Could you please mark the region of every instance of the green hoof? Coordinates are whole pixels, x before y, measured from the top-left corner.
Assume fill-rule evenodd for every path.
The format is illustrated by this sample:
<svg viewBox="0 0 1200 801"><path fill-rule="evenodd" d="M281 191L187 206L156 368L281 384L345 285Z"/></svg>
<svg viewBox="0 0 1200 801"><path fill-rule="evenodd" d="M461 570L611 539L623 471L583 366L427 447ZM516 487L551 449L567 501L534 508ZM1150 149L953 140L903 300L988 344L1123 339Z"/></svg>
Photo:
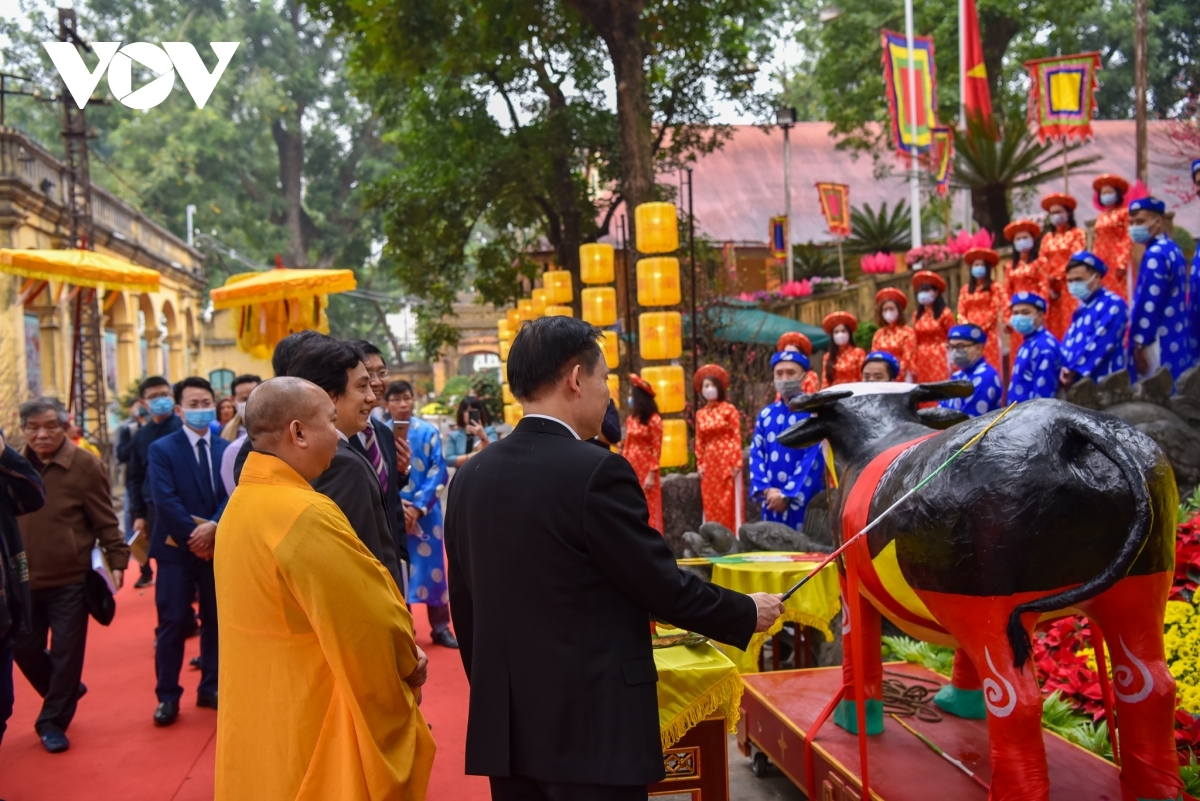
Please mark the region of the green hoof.
<svg viewBox="0 0 1200 801"><path fill-rule="evenodd" d="M986 708L982 690L964 690L948 684L936 693L933 700L938 707L947 713L963 719L986 719Z"/></svg>
<svg viewBox="0 0 1200 801"><path fill-rule="evenodd" d="M853 701L841 700L835 710L833 716L834 724L853 734L858 734L856 703ZM883 733L884 727L883 706L882 701L874 699L867 699L865 709L866 726L868 735L877 735Z"/></svg>

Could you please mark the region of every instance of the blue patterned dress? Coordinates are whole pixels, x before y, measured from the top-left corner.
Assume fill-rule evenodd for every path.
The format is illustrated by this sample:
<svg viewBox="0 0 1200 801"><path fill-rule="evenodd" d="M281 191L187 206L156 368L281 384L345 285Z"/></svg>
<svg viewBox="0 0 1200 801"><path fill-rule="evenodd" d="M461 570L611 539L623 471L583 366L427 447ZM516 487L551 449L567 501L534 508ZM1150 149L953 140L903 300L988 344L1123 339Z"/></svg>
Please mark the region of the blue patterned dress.
<svg viewBox="0 0 1200 801"><path fill-rule="evenodd" d="M1190 343L1193 354L1200 360L1200 247L1197 247L1191 263L1189 275L1188 306L1188 317L1190 336Z"/></svg>
<svg viewBox="0 0 1200 801"><path fill-rule="evenodd" d="M751 498L762 503L762 520L783 523L793 528L802 527L807 503L823 490L823 465L818 444L804 449L789 448L778 443L777 437L793 425L809 416L808 412L791 412L785 403L778 401L763 409L757 420L749 455L750 463ZM765 505L766 493L769 488L777 488L792 501L783 514L771 510Z"/></svg>
<svg viewBox="0 0 1200 801"><path fill-rule="evenodd" d="M1025 338L1019 349L1013 366L1011 379L1006 401L1010 403L1040 398L1054 398L1057 389L1063 360L1061 345L1053 335L1043 327Z"/></svg>
<svg viewBox="0 0 1200 801"><path fill-rule="evenodd" d="M1128 312L1124 299L1102 286L1075 309L1062 348L1064 366L1076 373L1082 378L1091 378L1095 381L1126 367L1124 339Z"/></svg>
<svg viewBox="0 0 1200 801"><path fill-rule="evenodd" d="M970 380L975 388L973 394L967 398L953 398L941 401L940 406L960 411L971 417L977 417L999 408L1001 404L1002 383L998 373L982 356L976 363L965 369L956 370L951 376L951 380Z"/></svg>
<svg viewBox="0 0 1200 801"><path fill-rule="evenodd" d="M408 483L399 494L402 499L410 502L425 513L419 520L420 534L408 534L408 548L411 560L408 603L422 603L432 606L446 606L448 600L443 539L443 516L438 493L447 481L447 468L443 455L440 433L436 426L414 417L410 424L408 440L412 450L411 465Z"/></svg>
<svg viewBox="0 0 1200 801"><path fill-rule="evenodd" d="M1161 365L1167 367L1175 379L1196 362L1195 342L1196 336L1195 328L1189 315L1188 298L1188 267L1184 256L1178 245L1165 235L1160 234L1149 243L1141 260L1133 302L1130 308L1131 319L1129 347L1151 345L1157 340L1159 344Z"/></svg>

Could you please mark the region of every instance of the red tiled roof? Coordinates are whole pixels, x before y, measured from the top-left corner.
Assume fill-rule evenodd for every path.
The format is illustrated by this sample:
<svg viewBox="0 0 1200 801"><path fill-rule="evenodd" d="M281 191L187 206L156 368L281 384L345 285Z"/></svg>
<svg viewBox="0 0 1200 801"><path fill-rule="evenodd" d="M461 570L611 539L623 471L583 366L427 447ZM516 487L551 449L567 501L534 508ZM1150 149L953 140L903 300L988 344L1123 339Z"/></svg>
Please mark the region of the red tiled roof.
<svg viewBox="0 0 1200 801"><path fill-rule="evenodd" d="M766 131L756 126L735 126L733 135L720 150L700 158L694 166L694 200L698 231L712 241L765 246L770 217L783 214L783 134L777 127ZM791 128L793 221L793 242L830 241L814 185L818 181L849 183L852 206L868 203L876 210L884 200L890 207L909 196L907 174L900 162L892 162L892 175L876 180L872 158L838 150L829 134L832 123L806 122ZM1096 121L1094 139L1071 156L1100 155L1101 161L1071 176L1071 192L1080 200L1077 214L1080 224L1097 216L1091 201L1093 176L1109 172L1132 177L1135 167L1135 123L1131 121ZM1181 160L1166 140L1167 123L1150 122L1150 189L1178 213L1179 224L1190 230L1200 230L1194 196L1186 207L1169 189L1189 182L1187 160ZM1036 194L1018 205L1014 216L1041 214ZM678 176L674 173L659 175L660 183L678 185ZM1062 191L1061 181L1044 184L1044 191Z"/></svg>

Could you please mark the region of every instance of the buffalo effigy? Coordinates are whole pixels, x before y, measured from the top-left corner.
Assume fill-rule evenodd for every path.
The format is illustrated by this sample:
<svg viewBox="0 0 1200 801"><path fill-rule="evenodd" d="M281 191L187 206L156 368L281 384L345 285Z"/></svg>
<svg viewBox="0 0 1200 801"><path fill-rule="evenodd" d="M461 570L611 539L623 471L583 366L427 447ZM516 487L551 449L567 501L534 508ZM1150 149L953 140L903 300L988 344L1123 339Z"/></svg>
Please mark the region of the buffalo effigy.
<svg viewBox="0 0 1200 801"><path fill-rule="evenodd" d="M868 735L883 731L880 614L914 637L957 648L952 683L939 694L938 705L954 715L987 718L991 755L991 799L1031 801L1050 798L1041 723L1042 698L1029 657L1031 631L1040 622L1070 613L1085 613L1102 634L1111 659L1116 712L1120 723L1121 779L1129 798L1178 799L1180 786L1173 736L1175 686L1166 664L1161 631L1174 563L1174 532L1177 491L1170 463L1152 439L1117 419L1056 400L1037 400L1013 406L1005 419L920 492L904 502L846 550L842 561L843 595L854 608L863 597L854 632L844 631L843 683L857 692L845 695L834 713L834 723L856 732L861 720ZM973 419L942 408L918 409L918 404L971 394L969 381L934 384L851 384L794 399L791 408L810 414L779 437L785 445L800 448L828 440L839 486L830 501L835 530L846 542L987 427L1001 411Z"/></svg>

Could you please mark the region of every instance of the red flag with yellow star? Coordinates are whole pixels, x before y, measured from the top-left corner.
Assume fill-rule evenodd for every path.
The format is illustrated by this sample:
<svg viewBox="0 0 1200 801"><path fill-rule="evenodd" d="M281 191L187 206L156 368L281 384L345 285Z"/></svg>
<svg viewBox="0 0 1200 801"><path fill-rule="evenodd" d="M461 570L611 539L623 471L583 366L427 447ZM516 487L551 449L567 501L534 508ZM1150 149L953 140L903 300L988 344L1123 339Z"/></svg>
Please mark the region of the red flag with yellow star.
<svg viewBox="0 0 1200 801"><path fill-rule="evenodd" d="M963 57L962 66L964 73L961 84L963 95L963 104L967 118L980 124L986 131L995 132L994 116L982 46L975 0L960 0L960 32Z"/></svg>

